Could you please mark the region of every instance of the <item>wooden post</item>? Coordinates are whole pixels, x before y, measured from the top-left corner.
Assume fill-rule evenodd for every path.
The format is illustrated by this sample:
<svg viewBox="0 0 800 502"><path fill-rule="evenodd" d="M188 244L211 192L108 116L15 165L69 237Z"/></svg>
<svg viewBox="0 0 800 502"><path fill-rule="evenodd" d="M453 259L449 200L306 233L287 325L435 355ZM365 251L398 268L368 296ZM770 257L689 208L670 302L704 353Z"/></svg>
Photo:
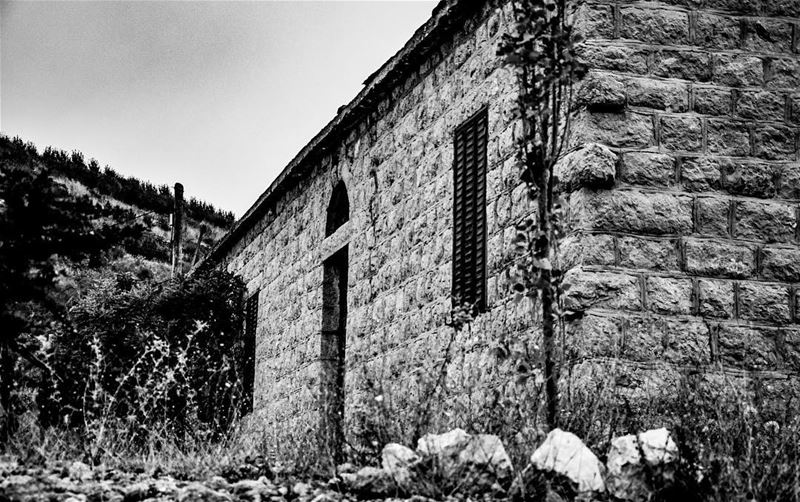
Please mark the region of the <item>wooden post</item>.
<svg viewBox="0 0 800 502"><path fill-rule="evenodd" d="M174 205L171 247L171 278L182 277L182 245L183 223L183 197L184 189L182 183L175 183L174 188Z"/></svg>

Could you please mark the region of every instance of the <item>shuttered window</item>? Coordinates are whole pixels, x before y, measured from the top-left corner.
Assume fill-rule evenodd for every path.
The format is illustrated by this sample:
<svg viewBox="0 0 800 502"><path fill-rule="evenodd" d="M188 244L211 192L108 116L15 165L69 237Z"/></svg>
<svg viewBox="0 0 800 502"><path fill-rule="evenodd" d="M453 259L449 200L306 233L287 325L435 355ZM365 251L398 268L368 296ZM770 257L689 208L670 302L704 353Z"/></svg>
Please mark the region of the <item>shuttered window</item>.
<svg viewBox="0 0 800 502"><path fill-rule="evenodd" d="M486 195L487 137L487 129L488 117L487 110L483 109L459 127L455 132L454 143L453 262L453 275L452 292L454 305L471 304L479 312L484 312L486 305Z"/></svg>
<svg viewBox="0 0 800 502"><path fill-rule="evenodd" d="M243 407L243 412L247 413L253 410L253 402L255 371L255 356L256 334L258 310L258 303L259 291L257 290L247 299L245 307L245 326L241 358L242 376L243 396L244 400Z"/></svg>

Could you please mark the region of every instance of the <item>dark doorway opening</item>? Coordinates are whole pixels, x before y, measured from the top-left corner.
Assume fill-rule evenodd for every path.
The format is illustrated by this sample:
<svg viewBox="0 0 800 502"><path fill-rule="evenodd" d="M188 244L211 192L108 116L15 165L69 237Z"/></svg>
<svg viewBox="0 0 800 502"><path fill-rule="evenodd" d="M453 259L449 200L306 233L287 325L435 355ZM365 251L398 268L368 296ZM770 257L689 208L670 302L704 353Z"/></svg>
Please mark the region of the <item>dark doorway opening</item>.
<svg viewBox="0 0 800 502"><path fill-rule="evenodd" d="M323 262L323 312L321 342L321 431L323 446L337 462L341 460L344 440L344 389L346 337L348 269L348 248L346 246Z"/></svg>

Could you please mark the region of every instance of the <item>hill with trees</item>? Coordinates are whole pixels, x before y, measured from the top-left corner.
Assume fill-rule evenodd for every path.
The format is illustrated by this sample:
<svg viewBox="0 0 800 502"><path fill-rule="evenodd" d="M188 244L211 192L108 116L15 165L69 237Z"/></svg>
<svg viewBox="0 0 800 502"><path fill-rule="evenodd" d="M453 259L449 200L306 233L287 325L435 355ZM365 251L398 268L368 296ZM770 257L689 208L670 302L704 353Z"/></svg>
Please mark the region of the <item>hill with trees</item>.
<svg viewBox="0 0 800 502"><path fill-rule="evenodd" d="M87 197L107 211L107 217L122 226L134 221L142 224L143 230L139 239L129 239L123 243L124 250L132 255L167 264L170 259L170 215L173 209L174 195L168 185L157 185L131 177L125 177L108 166L102 168L96 159L86 160L83 153L76 151L69 152L48 147L40 153L35 145L19 138L0 135L0 170L5 172L13 168L40 170L59 182L76 198ZM189 268L194 261L202 257L234 222L233 212L221 210L206 202L190 196L185 202L184 267ZM200 227L205 227L201 237Z"/></svg>

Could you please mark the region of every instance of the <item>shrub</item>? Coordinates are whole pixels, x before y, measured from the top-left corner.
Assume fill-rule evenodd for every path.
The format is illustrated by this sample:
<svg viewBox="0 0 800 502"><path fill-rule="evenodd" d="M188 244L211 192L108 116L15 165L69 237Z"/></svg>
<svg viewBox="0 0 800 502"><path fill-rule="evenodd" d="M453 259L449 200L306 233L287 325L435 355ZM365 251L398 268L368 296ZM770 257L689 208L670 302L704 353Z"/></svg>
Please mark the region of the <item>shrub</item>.
<svg viewBox="0 0 800 502"><path fill-rule="evenodd" d="M222 436L237 415L242 399L239 332L241 323L240 308L242 285L238 279L224 271L211 270L179 282L145 283L129 272L98 278L93 288L70 307L69 316L74 329L57 334L49 345L46 356L54 370L54 392L42 405L44 417L59 412L58 420L72 425L85 427L98 448L109 439L106 431L113 429L134 443L142 443L154 429L179 437L190 435L209 439Z"/></svg>

